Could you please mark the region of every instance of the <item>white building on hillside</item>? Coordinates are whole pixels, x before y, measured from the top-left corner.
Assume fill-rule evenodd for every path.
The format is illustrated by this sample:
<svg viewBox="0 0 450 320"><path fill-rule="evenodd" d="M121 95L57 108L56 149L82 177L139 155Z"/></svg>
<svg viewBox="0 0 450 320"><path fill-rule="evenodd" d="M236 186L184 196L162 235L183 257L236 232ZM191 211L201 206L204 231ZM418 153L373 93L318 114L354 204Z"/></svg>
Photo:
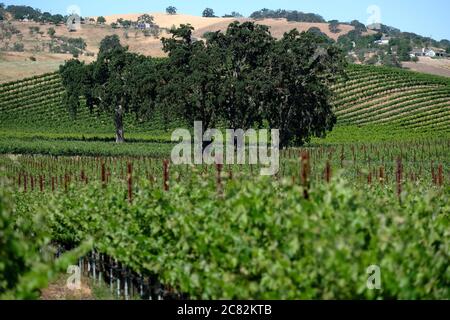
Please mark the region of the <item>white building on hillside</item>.
<svg viewBox="0 0 450 320"><path fill-rule="evenodd" d="M378 40L374 41L374 44L379 45L387 45L389 44L389 40L387 39L380 39L382 40Z"/></svg>
<svg viewBox="0 0 450 320"><path fill-rule="evenodd" d="M430 57L436 57L436 52L434 50L430 49L430 50L425 51L425 56Z"/></svg>
<svg viewBox="0 0 450 320"><path fill-rule="evenodd" d="M435 50L426 48L421 48L423 49L414 49L410 54L411 57L420 57L422 56L427 57L435 57L437 56L437 52Z"/></svg>

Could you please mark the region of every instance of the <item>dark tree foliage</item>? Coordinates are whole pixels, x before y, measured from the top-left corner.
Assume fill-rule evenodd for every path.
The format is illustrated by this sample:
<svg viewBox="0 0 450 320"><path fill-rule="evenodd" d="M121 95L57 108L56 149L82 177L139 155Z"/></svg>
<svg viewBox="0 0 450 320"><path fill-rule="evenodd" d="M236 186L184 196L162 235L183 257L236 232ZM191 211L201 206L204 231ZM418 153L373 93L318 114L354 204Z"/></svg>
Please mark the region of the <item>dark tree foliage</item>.
<svg viewBox="0 0 450 320"><path fill-rule="evenodd" d="M85 92L84 83L86 75L86 67L84 63L77 60L73 59L68 61L60 67L60 72L63 86L65 87L65 91L63 97L63 103L72 117L76 118L77 113L80 106L80 97L84 95Z"/></svg>
<svg viewBox="0 0 450 320"><path fill-rule="evenodd" d="M222 16L225 18L241 18L244 16L238 12L234 11L229 14L226 14Z"/></svg>
<svg viewBox="0 0 450 320"><path fill-rule="evenodd" d="M60 68L66 90L64 101L74 116L80 105L79 98L84 97L86 104L92 110L95 106L112 114L116 129L116 142L123 142L123 116L130 112L140 118L149 118L153 112L160 111L167 123L180 118L191 124L195 121L202 121L204 130L225 125L230 128L243 129L267 126L280 129L280 142L282 147L292 144L303 144L313 136L322 136L333 127L335 120L330 101L332 95L330 87L345 68L345 60L341 51L325 37L309 32L300 33L295 30L285 34L281 40L276 40L270 33L268 27L249 22L233 22L224 33L216 32L207 34L205 41L197 41L192 37L193 29L189 24L171 30L172 37L162 39L163 48L169 57L161 61L130 53L121 45L118 36L108 36L101 43L97 61L89 65L73 60Z"/></svg>
<svg viewBox="0 0 450 320"><path fill-rule="evenodd" d="M40 10L36 9L33 8L29 6L17 5L10 5L5 9L12 15L13 19L21 20L22 19L27 18L30 20L35 20L37 21L41 15L41 14Z"/></svg>
<svg viewBox="0 0 450 320"><path fill-rule="evenodd" d="M54 28L52 27L50 27L47 32L48 35L52 38L55 36L56 32Z"/></svg>
<svg viewBox="0 0 450 320"><path fill-rule="evenodd" d="M141 23L147 23L151 25L155 24L154 23L154 17L148 14L144 14L138 17L138 21L136 22Z"/></svg>
<svg viewBox="0 0 450 320"><path fill-rule="evenodd" d="M36 22L46 23L50 22L51 23L57 24L65 22L67 18L60 14L51 15L53 14L46 12L42 13L40 9L35 9L29 6L17 5L11 5L6 7L6 11L11 14L13 19L20 20L27 18L27 19L32 20Z"/></svg>
<svg viewBox="0 0 450 320"><path fill-rule="evenodd" d="M124 142L124 132L123 121L125 114L132 113L142 116L150 113L154 105L156 81L154 77L155 73L151 59L133 53L129 53L127 48L122 46L117 35L112 35L102 40L98 57L96 61L88 66L74 60L70 61L60 68L60 71L66 91L64 101L69 110L75 110L72 114L76 116L76 109L80 106L79 97L84 96L86 104L91 110L95 107L112 114L116 131L116 143Z"/></svg>
<svg viewBox="0 0 450 320"><path fill-rule="evenodd" d="M397 57L398 56L396 56L392 54L387 54L383 56L381 60L382 65L392 67L400 68L402 67L401 63Z"/></svg>
<svg viewBox="0 0 450 320"><path fill-rule="evenodd" d="M340 30L339 27L340 24L338 20L333 20L329 21L329 28L330 32L334 33L338 33L341 32L341 28Z"/></svg>
<svg viewBox="0 0 450 320"><path fill-rule="evenodd" d="M250 15L250 18L257 19L264 19L271 18L275 19L280 18L284 18L289 21L304 22L310 22L323 23L327 21L321 16L316 14L310 13L306 13L294 10L294 11L278 9L279 10L272 10L265 8L258 11L254 12Z"/></svg>
<svg viewBox="0 0 450 320"><path fill-rule="evenodd" d="M372 47L375 41L382 39L382 34L378 33L371 35L363 36L359 30L353 30L348 33L339 37L337 42L340 47L346 51L352 50L354 45L356 49L364 49Z"/></svg>
<svg viewBox="0 0 450 320"><path fill-rule="evenodd" d="M367 29L365 25L357 20L352 20L354 21L351 21L350 25L354 26L355 30L359 32L367 32Z"/></svg>
<svg viewBox="0 0 450 320"><path fill-rule="evenodd" d="M300 145L308 141L311 136L324 137L327 131L332 129L336 121L330 101L332 94L330 87L336 80L338 76L343 74L346 63L342 52L323 38L312 33L294 31L285 34L281 40L276 42L267 62L265 75L267 79L267 85L264 92L265 108L264 116L272 128L280 128L280 143L282 147L292 143Z"/></svg>
<svg viewBox="0 0 450 320"><path fill-rule="evenodd" d="M97 23L100 24L102 24L106 23L106 19L102 16L99 16L97 19Z"/></svg>
<svg viewBox="0 0 450 320"><path fill-rule="evenodd" d="M172 31L172 38L163 40L164 49L169 55L162 88L160 94L164 105L170 110L182 115L187 121L202 120L205 129L224 121L228 127L246 129L268 123L271 128L280 128L280 141L282 148L292 143L301 144L309 140L310 136L322 136L334 126L335 119L330 102L331 94L330 86L343 71L346 63L342 52L325 38L313 33L299 33L295 30L288 33L279 41L272 37L267 27L248 22L243 23L235 22L230 24L225 33L217 32L207 34L206 41L192 41L192 27L186 25Z"/></svg>
<svg viewBox="0 0 450 320"><path fill-rule="evenodd" d="M411 60L410 53L412 50L411 41L407 39L398 38L394 38L389 41L389 45L392 47L395 47L397 52L398 58L401 61L409 61Z"/></svg>
<svg viewBox="0 0 450 320"><path fill-rule="evenodd" d="M51 13L47 12L44 12L39 18L39 22L44 23L53 22L52 17L53 17Z"/></svg>
<svg viewBox="0 0 450 320"><path fill-rule="evenodd" d="M313 34L322 39L322 41L327 42L333 42L333 40L332 39L328 37L328 35L320 30L320 28L316 27L312 27L307 30L307 33L309 33Z"/></svg>
<svg viewBox="0 0 450 320"><path fill-rule="evenodd" d="M207 8L203 11L202 16L205 17L215 17L215 15L214 10L210 8Z"/></svg>
<svg viewBox="0 0 450 320"><path fill-rule="evenodd" d="M166 8L166 13L170 15L175 15L177 12L177 8L173 6L170 6Z"/></svg>
<svg viewBox="0 0 450 320"><path fill-rule="evenodd" d="M192 35L193 27L189 25L181 25L180 28L171 30L172 38L162 40L164 51L168 53L169 57L166 70L162 75L164 85L161 90L161 102L169 109L165 111L172 111L181 116L191 123L196 120L202 120L205 128L216 126L219 114L219 106L223 97L221 93L221 70L222 66L221 52L211 47L207 47L203 41L192 41Z"/></svg>
<svg viewBox="0 0 450 320"><path fill-rule="evenodd" d="M439 43L441 47L450 47L450 41L445 39L442 39Z"/></svg>
<svg viewBox="0 0 450 320"><path fill-rule="evenodd" d="M382 24L380 26L380 32L387 35L388 36L395 37L400 35L401 33L401 31L399 29L389 26Z"/></svg>
<svg viewBox="0 0 450 320"><path fill-rule="evenodd" d="M66 20L66 19L63 15L59 14L58 14L51 16L51 22L55 24L63 24Z"/></svg>
<svg viewBox="0 0 450 320"><path fill-rule="evenodd" d="M266 85L265 68L265 62L271 51L275 40L271 35L267 26L260 25L249 22L240 23L235 22L230 24L225 33L216 32L208 35L207 42L207 46L213 48L221 54L221 66L222 78L221 83L223 99L221 100L220 111L221 116L231 128L236 128L247 129L253 126L261 124L263 119L261 110L264 108L264 102L260 94Z"/></svg>
<svg viewBox="0 0 450 320"><path fill-rule="evenodd" d="M122 26L123 28L127 29L131 27L135 24L133 21L129 20L125 20L121 18L118 18L116 22L117 24Z"/></svg>

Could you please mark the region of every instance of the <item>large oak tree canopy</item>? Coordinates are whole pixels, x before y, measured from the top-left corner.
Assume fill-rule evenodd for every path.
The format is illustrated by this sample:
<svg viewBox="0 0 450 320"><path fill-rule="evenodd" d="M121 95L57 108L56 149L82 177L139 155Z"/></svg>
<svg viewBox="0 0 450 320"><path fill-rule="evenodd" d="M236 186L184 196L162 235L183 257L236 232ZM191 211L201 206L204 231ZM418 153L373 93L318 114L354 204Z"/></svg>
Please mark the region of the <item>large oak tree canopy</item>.
<svg viewBox="0 0 450 320"><path fill-rule="evenodd" d="M281 147L308 142L312 136L323 136L332 129L336 121L331 104L332 92L329 88L344 71L346 63L342 52L325 38L310 32L291 31L278 40L271 36L268 27L250 22L233 22L225 32L206 33L203 40L198 41L192 37L193 28L189 25L183 25L171 31L171 37L162 39L163 49L169 56L162 61L131 53L121 45L117 36L106 37L102 42L97 60L89 66L75 60L68 62L60 69L66 91L64 102L74 116L80 104L79 98L84 97L89 108L95 106L112 114L115 125L117 142L123 142L123 115L131 112L140 117L149 117L157 108L167 123L176 118L181 118L191 125L196 121L202 121L204 129L220 126L237 129L268 127L280 130Z"/></svg>
<svg viewBox="0 0 450 320"><path fill-rule="evenodd" d="M66 91L63 100L66 105L73 115L76 115L76 111L80 104L79 101L80 97L84 97L87 105L91 110L95 107L112 114L116 132L116 143L124 142L124 133L123 122L125 113L133 113L137 115L147 115L154 105L156 96L155 64L153 60L143 56L128 52L128 48L121 46L118 36L109 36L102 40L97 60L93 64L86 65L76 60L71 60L61 67L60 71Z"/></svg>
<svg viewBox="0 0 450 320"><path fill-rule="evenodd" d="M171 110L178 110L186 119L203 121L205 129L221 122L229 128L247 129L253 127L268 126L273 129L280 129L280 143L282 147L292 144L304 144L313 136L323 137L334 126L336 119L333 113L331 103L332 92L329 87L344 73L346 62L341 51L324 37L311 33L294 30L286 34L279 40L273 39L268 27L250 22L234 22L224 31L205 34L205 41L192 41L192 26L183 25L178 29L172 31L172 38L163 40L163 48L169 55L167 62L171 77L166 80L173 93L165 102L172 105Z"/></svg>

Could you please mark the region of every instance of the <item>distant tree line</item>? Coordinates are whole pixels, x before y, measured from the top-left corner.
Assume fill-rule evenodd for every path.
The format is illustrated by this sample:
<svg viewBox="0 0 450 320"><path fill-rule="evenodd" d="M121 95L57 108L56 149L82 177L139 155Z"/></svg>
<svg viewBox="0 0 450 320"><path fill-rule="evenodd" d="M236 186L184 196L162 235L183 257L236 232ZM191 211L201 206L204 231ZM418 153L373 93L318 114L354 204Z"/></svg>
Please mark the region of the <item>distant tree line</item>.
<svg viewBox="0 0 450 320"><path fill-rule="evenodd" d="M253 12L250 16L250 18L255 19L278 18L284 18L289 21L317 23L324 23L327 21L323 17L317 14L310 13L306 13L294 10L286 10L280 9L276 10L272 10L265 8L258 11Z"/></svg>
<svg viewBox="0 0 450 320"><path fill-rule="evenodd" d="M41 12L41 10L33 8L29 6L17 5L8 5L4 10L11 14L12 18L16 20L20 20L27 19L31 21L46 23L52 23L56 24L65 23L67 19L67 16L62 16L64 15L58 14L53 15L48 12Z"/></svg>
<svg viewBox="0 0 450 320"><path fill-rule="evenodd" d="M84 97L86 104L91 110L98 108L110 113L114 120L117 142L124 142L124 116L128 114L144 119L149 119L158 111L169 125L173 119L183 119L192 126L194 121L202 121L204 129L220 126L243 129L265 127L280 129L280 146L305 143L312 136L322 136L332 129L336 121L330 101L332 96L331 86L344 72L346 62L342 51L322 37L310 32L289 31L279 41L271 35L268 27L250 22L233 22L224 33L214 32L205 35L206 41L197 41L192 37L193 29L189 24L170 30L172 37L162 39L163 50L169 55L164 59L155 59L132 53L122 46L117 35L109 36L102 40L98 57L95 62L87 65L77 60L68 61L60 69L65 89L64 103L74 116L81 105L80 97Z"/></svg>
<svg viewBox="0 0 450 320"><path fill-rule="evenodd" d="M244 16L238 12L234 11L228 14L223 15L223 18L241 18Z"/></svg>
<svg viewBox="0 0 450 320"><path fill-rule="evenodd" d="M205 8L201 15L204 17L209 17L207 18L217 17L215 14L214 10L211 8ZM244 16L238 12L234 11L232 11L232 12L228 14L225 14L221 17L226 18L240 18Z"/></svg>

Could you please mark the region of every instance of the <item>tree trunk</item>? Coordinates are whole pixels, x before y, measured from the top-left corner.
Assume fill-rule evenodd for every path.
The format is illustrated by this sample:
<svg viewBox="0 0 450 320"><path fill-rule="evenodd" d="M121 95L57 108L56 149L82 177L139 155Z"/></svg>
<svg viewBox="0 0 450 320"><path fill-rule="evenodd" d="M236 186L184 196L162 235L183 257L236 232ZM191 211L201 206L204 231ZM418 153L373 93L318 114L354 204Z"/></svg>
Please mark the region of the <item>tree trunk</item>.
<svg viewBox="0 0 450 320"><path fill-rule="evenodd" d="M121 143L125 142L124 136L123 121L123 110L122 105L119 105L115 110L115 114L114 119L115 123L116 135L116 143Z"/></svg>

